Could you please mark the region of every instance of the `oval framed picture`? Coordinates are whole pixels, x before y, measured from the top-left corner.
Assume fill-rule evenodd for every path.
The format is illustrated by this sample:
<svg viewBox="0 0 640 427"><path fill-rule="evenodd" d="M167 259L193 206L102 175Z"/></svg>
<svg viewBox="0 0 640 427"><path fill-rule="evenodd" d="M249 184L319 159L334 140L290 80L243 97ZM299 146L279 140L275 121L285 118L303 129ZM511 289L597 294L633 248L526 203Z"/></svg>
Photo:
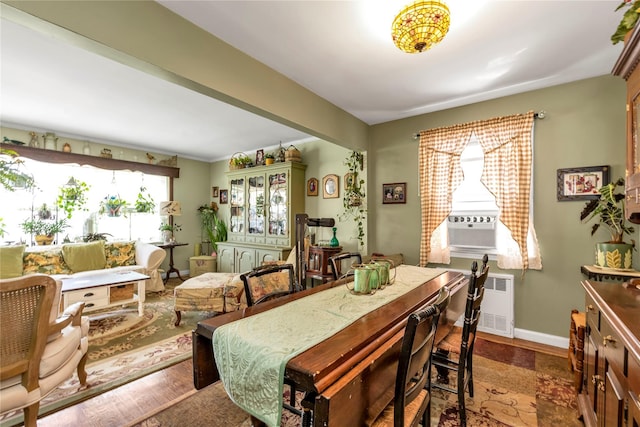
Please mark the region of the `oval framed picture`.
<svg viewBox="0 0 640 427"><path fill-rule="evenodd" d="M324 176L322 182L323 198L339 198L339 177L334 174L331 174Z"/></svg>

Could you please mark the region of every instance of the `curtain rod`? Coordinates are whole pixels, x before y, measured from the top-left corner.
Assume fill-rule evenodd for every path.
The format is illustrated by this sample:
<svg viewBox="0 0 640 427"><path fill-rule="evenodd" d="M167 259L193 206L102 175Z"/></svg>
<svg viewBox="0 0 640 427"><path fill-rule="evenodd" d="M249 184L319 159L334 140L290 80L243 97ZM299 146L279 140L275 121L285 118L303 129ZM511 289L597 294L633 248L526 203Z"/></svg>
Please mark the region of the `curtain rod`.
<svg viewBox="0 0 640 427"><path fill-rule="evenodd" d="M546 112L543 110L540 111L535 113L534 114L534 119L538 119L543 120L546 116ZM413 139L415 140L419 140L420 136L420 134L418 133L413 135Z"/></svg>

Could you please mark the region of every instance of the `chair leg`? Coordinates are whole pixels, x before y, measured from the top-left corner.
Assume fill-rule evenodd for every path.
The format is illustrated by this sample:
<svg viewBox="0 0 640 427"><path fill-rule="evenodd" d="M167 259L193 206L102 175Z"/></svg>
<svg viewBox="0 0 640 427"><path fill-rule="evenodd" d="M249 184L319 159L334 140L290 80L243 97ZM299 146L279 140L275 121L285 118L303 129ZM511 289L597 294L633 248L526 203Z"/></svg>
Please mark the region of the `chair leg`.
<svg viewBox="0 0 640 427"><path fill-rule="evenodd" d="M86 386L87 382L87 374L85 368L86 363L88 358L88 352L83 355L83 356L80 361L77 368L77 373L78 377L81 387L82 387Z"/></svg>
<svg viewBox="0 0 640 427"><path fill-rule="evenodd" d="M469 358L466 364L466 370L467 372L465 373L468 379L468 389L470 397L473 398L474 394L473 383L472 357L469 357Z"/></svg>
<svg viewBox="0 0 640 427"><path fill-rule="evenodd" d="M24 427L37 427L37 420L39 408L39 401L23 409L24 417Z"/></svg>
<svg viewBox="0 0 640 427"><path fill-rule="evenodd" d="M466 422L465 399L465 388L464 384L465 384L464 378L465 374L464 369L462 372L458 371L458 379L457 383L458 383L457 389L459 410L460 424L462 427L466 427Z"/></svg>
<svg viewBox="0 0 640 427"><path fill-rule="evenodd" d="M176 309L175 314L176 312L176 319L177 319L174 325L177 327L180 324L181 320L181 311L177 311Z"/></svg>

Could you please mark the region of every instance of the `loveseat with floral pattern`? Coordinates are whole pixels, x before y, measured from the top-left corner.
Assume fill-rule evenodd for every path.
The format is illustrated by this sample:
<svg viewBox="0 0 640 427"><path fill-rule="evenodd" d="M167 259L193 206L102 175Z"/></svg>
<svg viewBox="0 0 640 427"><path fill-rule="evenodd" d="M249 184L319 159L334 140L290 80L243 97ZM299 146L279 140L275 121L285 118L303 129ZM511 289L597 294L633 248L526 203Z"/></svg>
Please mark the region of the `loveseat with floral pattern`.
<svg viewBox="0 0 640 427"><path fill-rule="evenodd" d="M6 246L0 247L0 279L16 277L37 273L48 274L55 278L95 274L101 270L136 271L151 277L145 283L146 292L164 291L164 285L158 269L166 256L166 252L157 246L139 241L108 242L104 241L96 241L84 243L73 243L51 246L36 246L32 247L18 246Z"/></svg>

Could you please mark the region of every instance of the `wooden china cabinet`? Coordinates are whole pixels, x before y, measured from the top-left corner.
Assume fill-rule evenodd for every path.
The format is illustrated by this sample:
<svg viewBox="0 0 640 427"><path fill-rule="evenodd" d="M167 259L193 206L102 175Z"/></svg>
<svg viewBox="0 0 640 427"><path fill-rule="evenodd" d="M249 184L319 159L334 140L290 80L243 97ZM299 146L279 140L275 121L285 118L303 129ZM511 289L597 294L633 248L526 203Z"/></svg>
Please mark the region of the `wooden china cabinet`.
<svg viewBox="0 0 640 427"><path fill-rule="evenodd" d="M630 222L640 223L640 142L638 133L640 129L640 68L638 64L640 60L640 26L636 26L625 38L625 46L614 67L612 73L625 79L627 83L627 150L626 173L626 202L625 211Z"/></svg>

